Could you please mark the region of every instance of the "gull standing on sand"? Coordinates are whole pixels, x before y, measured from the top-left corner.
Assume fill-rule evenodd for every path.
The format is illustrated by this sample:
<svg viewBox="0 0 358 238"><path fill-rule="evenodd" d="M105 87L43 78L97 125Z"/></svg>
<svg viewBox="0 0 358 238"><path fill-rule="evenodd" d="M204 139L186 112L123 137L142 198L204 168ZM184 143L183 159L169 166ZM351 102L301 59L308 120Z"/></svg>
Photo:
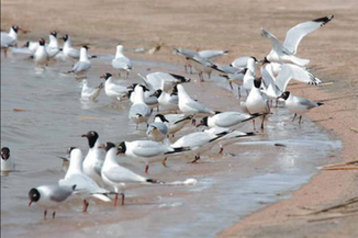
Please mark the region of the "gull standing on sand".
<svg viewBox="0 0 358 238"><path fill-rule="evenodd" d="M84 197L83 204L83 212L87 212L87 209L89 204L87 200L89 197L93 197L105 202L109 202L112 200L107 196L103 194L109 193L109 191L98 186L98 184L83 172L82 169L83 156L81 151L79 148L71 147L69 150L70 158L69 163L69 167L64 178L58 181L59 186L71 186L76 185L76 193L80 194Z"/></svg>
<svg viewBox="0 0 358 238"><path fill-rule="evenodd" d="M47 213L47 209L54 209L56 208L70 196L74 191L76 187L76 185L71 186L73 187L65 186L61 186L57 184L53 184L55 185L42 185L31 189L28 194L29 199L30 199L29 205L30 207L32 203L36 203L39 207L41 207L45 208L44 213L44 220L46 219ZM57 211L53 211L52 216L53 220L55 218L56 212Z"/></svg>
<svg viewBox="0 0 358 238"><path fill-rule="evenodd" d="M118 45L116 48L116 53L115 58L112 60L112 64L113 68L119 71L119 78L121 74L121 72L125 72L125 79L128 79L129 72L132 70L132 64L130 59L124 55L123 51L123 47L122 45Z"/></svg>
<svg viewBox="0 0 358 238"><path fill-rule="evenodd" d="M215 110L214 112L213 110L208 108L200 103L192 99L187 93L182 85L177 85L178 93L178 106L181 112L185 113L186 114L195 114L199 113L210 114L215 114Z"/></svg>
<svg viewBox="0 0 358 238"><path fill-rule="evenodd" d="M1 172L5 172L14 170L15 168L15 164L12 158L10 158L10 149L7 147L2 147L1 150Z"/></svg>
<svg viewBox="0 0 358 238"><path fill-rule="evenodd" d="M137 85L134 89L135 94L134 99L134 101L130 108L128 118L136 123L136 129L138 129L138 124L145 122L146 124L151 114L151 110L149 106L145 103L144 98L144 94L143 89L141 85Z"/></svg>
<svg viewBox="0 0 358 238"><path fill-rule="evenodd" d="M84 134L80 137L84 137L88 138L89 150L83 162L83 172L92 179L99 185L102 185L101 172L104 160L104 153L102 149L98 148L100 146L100 142L98 133L95 131L90 131L86 134Z"/></svg>
<svg viewBox="0 0 358 238"><path fill-rule="evenodd" d="M285 105L288 110L295 114L292 120L293 122L298 114L299 116L299 125L301 125L302 117L302 115L311 109L320 106L324 104L320 102L314 102L304 98L295 96L293 95L288 91L287 91L282 93L282 95L278 98L283 98L285 101Z"/></svg>
<svg viewBox="0 0 358 238"><path fill-rule="evenodd" d="M97 97L99 96L101 91L104 86L103 82L102 84L101 82L97 87L93 88L88 86L88 81L85 79L83 79L82 82L81 99L81 100L86 101L91 101L95 102L97 101Z"/></svg>
<svg viewBox="0 0 358 238"><path fill-rule="evenodd" d="M266 114L270 113L270 109L267 97L260 91L261 84L261 80L255 79L253 82L254 85L251 90L246 100L246 106L247 110L251 115L259 113L259 114L263 114L262 117L261 129L264 130L264 123L266 116ZM254 131L256 131L255 120L253 120Z"/></svg>
<svg viewBox="0 0 358 238"><path fill-rule="evenodd" d="M162 183L155 180L146 178L133 172L130 170L118 164L116 160L116 148L114 144L110 142L107 142L105 147L106 153L104 164L101 172L102 178L105 184L109 186L113 187L115 194L116 192L114 205L116 206L118 199L118 195L121 194L121 205L124 205L124 201L125 197L124 192L128 184L145 184Z"/></svg>
<svg viewBox="0 0 358 238"><path fill-rule="evenodd" d="M33 56L33 58L37 66L42 66L47 65L49 57L48 56L45 46L45 41L42 37L39 41L39 45L35 52Z"/></svg>
<svg viewBox="0 0 358 238"><path fill-rule="evenodd" d="M73 73L76 75L76 79L86 78L86 73L92 66L91 67L91 62L89 61L87 51L89 48L86 46L82 46L80 50L80 57L79 61L75 63L72 69L73 70L68 71L68 73Z"/></svg>
<svg viewBox="0 0 358 238"><path fill-rule="evenodd" d="M325 17L320 18L298 24L293 27L286 33L286 37L284 42L282 43L272 34L266 30L262 29L262 35L271 40L272 42L272 49L270 53L266 57L267 60L271 62L284 63L292 63L300 66L304 66L308 64L311 60L299 58L295 56L299 44L303 37L312 32L318 29L333 19L334 15L330 15Z"/></svg>

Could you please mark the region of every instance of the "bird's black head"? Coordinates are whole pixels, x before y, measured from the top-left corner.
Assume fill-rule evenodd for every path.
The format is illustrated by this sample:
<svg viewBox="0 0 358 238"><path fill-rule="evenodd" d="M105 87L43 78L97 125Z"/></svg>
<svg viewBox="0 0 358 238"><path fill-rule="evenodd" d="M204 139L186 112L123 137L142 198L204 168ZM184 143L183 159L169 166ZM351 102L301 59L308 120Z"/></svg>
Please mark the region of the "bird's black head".
<svg viewBox="0 0 358 238"><path fill-rule="evenodd" d="M39 41L39 45L42 46L46 45L45 44L45 41L42 37Z"/></svg>
<svg viewBox="0 0 358 238"><path fill-rule="evenodd" d="M28 41L22 46L25 47L29 47L30 43L30 41Z"/></svg>
<svg viewBox="0 0 358 238"><path fill-rule="evenodd" d="M279 98L284 98L282 99L287 100L289 98L290 94L290 92L288 91L284 91L286 92L283 92Z"/></svg>
<svg viewBox="0 0 358 238"><path fill-rule="evenodd" d="M168 122L169 124L169 122L165 117L165 116L161 114L158 114L154 117L157 118L157 117L160 118L161 121L164 122Z"/></svg>
<svg viewBox="0 0 358 238"><path fill-rule="evenodd" d="M32 202L36 202L39 201L40 197L40 193L39 192L36 188L32 188L29 192L28 194L30 201L29 206L30 206Z"/></svg>
<svg viewBox="0 0 358 238"><path fill-rule="evenodd" d="M9 160L10 154L10 149L7 147L3 147L1 150L1 158L6 161L8 158Z"/></svg>
<svg viewBox="0 0 358 238"><path fill-rule="evenodd" d="M156 90L153 94L153 96L157 97L158 99L162 93L162 91L163 90L160 89Z"/></svg>
<svg viewBox="0 0 358 238"><path fill-rule="evenodd" d="M175 85L172 90L171 95L177 95L178 93L177 85Z"/></svg>
<svg viewBox="0 0 358 238"><path fill-rule="evenodd" d="M117 148L117 155L122 153L123 155L126 151L126 146L124 141L120 143Z"/></svg>
<svg viewBox="0 0 358 238"><path fill-rule="evenodd" d="M68 36L66 33L62 38L65 42L67 41L69 37Z"/></svg>
<svg viewBox="0 0 358 238"><path fill-rule="evenodd" d="M93 131L89 131L87 134L83 134L82 137L87 137L90 149L91 148L93 148L99 136L97 132Z"/></svg>
<svg viewBox="0 0 358 238"><path fill-rule="evenodd" d="M246 74L246 73L248 69L249 68L244 68L241 72L241 73Z"/></svg>
<svg viewBox="0 0 358 238"><path fill-rule="evenodd" d="M69 153L67 154L71 154L72 150L78 148L76 147L69 147L67 152Z"/></svg>
<svg viewBox="0 0 358 238"><path fill-rule="evenodd" d="M261 80L257 79L255 79L254 82L254 86L259 89L260 89L261 84Z"/></svg>
<svg viewBox="0 0 358 238"><path fill-rule="evenodd" d="M207 116L203 118L202 119L198 125L208 126L208 117Z"/></svg>
<svg viewBox="0 0 358 238"><path fill-rule="evenodd" d="M13 24L12 29L17 33L19 29L19 26L15 25L14 26Z"/></svg>
<svg viewBox="0 0 358 238"><path fill-rule="evenodd" d="M267 64L272 63L266 58L268 57L264 57L263 64Z"/></svg>
<svg viewBox="0 0 358 238"><path fill-rule="evenodd" d="M105 147L105 151L108 152L111 148L115 148L115 144L111 142L107 142Z"/></svg>
<svg viewBox="0 0 358 238"><path fill-rule="evenodd" d="M150 91L145 85L139 84L140 88L141 86L143 90L143 92L148 91Z"/></svg>
<svg viewBox="0 0 358 238"><path fill-rule="evenodd" d="M81 46L87 50L90 48L86 45Z"/></svg>
<svg viewBox="0 0 358 238"><path fill-rule="evenodd" d="M252 56L251 55L252 60L253 58L256 63L257 61L256 57Z"/></svg>
<svg viewBox="0 0 358 238"><path fill-rule="evenodd" d="M57 35L57 32L55 31L53 31L49 34L55 37L56 39Z"/></svg>
<svg viewBox="0 0 358 238"><path fill-rule="evenodd" d="M110 73L106 73L102 75L101 74L100 78L104 78L106 80L110 78L111 76L112 78L112 74Z"/></svg>

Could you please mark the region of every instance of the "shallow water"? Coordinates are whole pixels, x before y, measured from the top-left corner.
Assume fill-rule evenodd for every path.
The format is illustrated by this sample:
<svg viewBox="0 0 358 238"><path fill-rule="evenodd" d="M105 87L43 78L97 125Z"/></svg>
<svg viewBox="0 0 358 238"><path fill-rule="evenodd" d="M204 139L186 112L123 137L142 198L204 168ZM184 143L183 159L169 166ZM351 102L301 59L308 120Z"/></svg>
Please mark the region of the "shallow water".
<svg viewBox="0 0 358 238"><path fill-rule="evenodd" d="M173 159L168 161L168 168L164 168L160 163L153 163L150 168L150 177L168 181L184 180L188 178L198 179L197 185L179 186L153 185L149 186L140 186L126 191L127 201L126 206L113 208L113 204L108 204L91 202L88 214L81 214L81 202L76 199L71 200L58 210L56 220L42 220L42 210L35 205L27 207L28 201L27 194L30 188L43 184L55 183L64 176L62 161L56 156L64 156L68 146L79 146L85 155L87 148L87 141L79 136L90 130L96 130L99 134L102 142L111 141L116 142L144 138L145 130L143 124L139 131L135 131L135 125L127 120L128 102L123 102L116 108L110 105L110 101L102 92L97 103L83 104L80 100L81 83L77 82L74 77L62 73L70 69L70 63L62 63L50 66L44 71L35 70L32 62L19 57L1 59L1 146L8 146L11 150L11 156L16 162L16 171L1 177L1 237L47 237L61 237L68 233L73 237L96 237L100 236L131 237L212 237L226 227L243 217L276 201L289 197L291 192L307 182L318 171L317 167L329 162L339 153L341 142L333 138L320 127L305 119L302 127L289 121L292 116L283 108L273 109L273 114L268 120L265 134L243 140L225 148L225 156L218 156L218 147L215 147L196 164L187 163L189 159ZM239 110L238 100L228 90L225 82L215 78L214 82L200 83L195 81L185 86L192 96L217 110ZM183 74L183 68L172 64L135 60L134 64L136 72L131 73L130 82L140 81L136 76L137 71L144 75L155 70ZM88 75L89 85L94 86L100 83L99 75L111 70L110 56L103 56L93 61L93 67ZM144 164L127 158L118 158L120 162L137 172L143 174ZM250 122L240 129L251 132L252 126ZM198 129L187 128L182 134ZM12 109L24 109L17 113ZM190 75L195 80L198 75ZM285 146L274 146L281 143Z"/></svg>

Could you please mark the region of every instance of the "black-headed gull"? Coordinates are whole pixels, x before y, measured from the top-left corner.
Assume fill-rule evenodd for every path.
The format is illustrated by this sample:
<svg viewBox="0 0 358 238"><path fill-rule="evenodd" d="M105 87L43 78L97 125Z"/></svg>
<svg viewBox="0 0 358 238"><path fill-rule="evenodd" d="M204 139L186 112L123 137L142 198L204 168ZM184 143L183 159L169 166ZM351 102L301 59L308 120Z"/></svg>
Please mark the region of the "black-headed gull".
<svg viewBox="0 0 358 238"><path fill-rule="evenodd" d="M35 52L33 56L33 58L37 66L42 66L47 65L49 57L48 56L45 46L45 41L42 37L39 41L39 45Z"/></svg>
<svg viewBox="0 0 358 238"><path fill-rule="evenodd" d="M116 100L121 101L124 97L128 96L128 91L129 91L126 86L123 86L114 82L112 76L112 74L108 73L106 73L102 75L99 77L105 79L104 88L105 94L109 97Z"/></svg>
<svg viewBox="0 0 358 238"><path fill-rule="evenodd" d="M320 102L315 102L308 100L308 99L292 95L289 91L285 91L287 92L283 92L280 98L283 98L285 101L285 105L288 110L295 114L292 120L293 122L298 114L299 116L299 123L301 126L302 115L311 109L320 106L324 104Z"/></svg>
<svg viewBox="0 0 358 238"><path fill-rule="evenodd" d="M121 73L121 72L125 72L125 79L127 79L130 71L132 70L132 65L131 61L128 57L124 55L123 50L123 46L121 45L117 45L116 49L116 53L115 57L112 61L112 67L117 70L119 71L119 77Z"/></svg>
<svg viewBox="0 0 358 238"><path fill-rule="evenodd" d="M64 41L63 49L63 53L65 57L65 58L70 59L79 59L80 57L80 50L73 48L71 42L70 36L67 35L67 34L62 37L62 38Z"/></svg>
<svg viewBox="0 0 358 238"><path fill-rule="evenodd" d="M145 77L140 74L138 74L143 80L146 85L151 91L156 91L154 90L161 89L167 91L169 90L176 85L182 83L190 82L190 78L184 77L184 76L171 73L158 72L154 72L149 74ZM164 81L164 85L163 87L163 83Z"/></svg>
<svg viewBox="0 0 358 238"><path fill-rule="evenodd" d="M161 182L151 179L146 178L140 175L135 173L128 169L118 164L116 160L116 151L117 153L116 147L113 143L107 142L105 148L106 152L105 161L101 173L103 181L109 186L113 188L116 195L114 205L117 205L118 198L118 194L121 194L121 204L124 205L124 199L125 197L124 192L128 184L144 184L161 183Z"/></svg>
<svg viewBox="0 0 358 238"><path fill-rule="evenodd" d="M17 37L18 31L20 28L16 25L15 25L11 27L8 33L4 32L1 32L1 48L2 50L3 48L5 57L7 56L7 48L12 47L17 45Z"/></svg>
<svg viewBox="0 0 358 238"><path fill-rule="evenodd" d="M70 73L74 73L76 76L76 78L80 78L83 76L85 76L86 72L92 67L91 63L88 57L88 53L87 52L89 48L88 46L82 46L80 50L80 57L79 61L76 62L72 68L73 69L67 72Z"/></svg>
<svg viewBox="0 0 358 238"><path fill-rule="evenodd" d="M105 202L109 202L112 200L107 196L103 194L109 193L109 191L98 186L98 185L95 181L85 174L82 170L83 156L81 151L79 148L71 147L69 150L70 158L69 163L69 167L64 178L58 181L59 186L71 186L76 185L76 193L80 194L84 198L83 203L83 212L87 212L87 209L89 204L87 200L88 198L93 197Z"/></svg>
<svg viewBox="0 0 358 238"><path fill-rule="evenodd" d="M82 82L81 99L81 100L86 101L91 101L96 102L97 98L100 94L101 91L104 86L103 82L102 84L101 82L97 87L93 88L88 86L88 81L85 79L83 79Z"/></svg>
<svg viewBox="0 0 358 238"><path fill-rule="evenodd" d="M267 60L271 62L284 63L292 63L300 66L304 66L308 64L310 60L296 57L297 49L299 44L303 37L312 32L318 29L333 19L334 15L330 15L325 17L320 18L298 24L293 27L286 33L286 37L284 42L282 44L275 36L269 32L263 29L261 34L272 41L272 49L270 53L266 57Z"/></svg>
<svg viewBox="0 0 358 238"><path fill-rule="evenodd" d="M170 154L179 153L190 149L188 148L170 146L165 140L163 143L150 140L136 140L131 142L127 141L123 141L118 144L117 154L124 154L127 156L144 161L146 164L145 173L148 173L149 165L149 161L157 160L160 156L164 156Z"/></svg>
<svg viewBox="0 0 358 238"><path fill-rule="evenodd" d="M176 132L177 132L180 130L187 124L193 120L193 115L177 114L168 114L164 115L160 114L156 114L154 118L154 122L161 122L167 125L168 129L168 134L174 136Z"/></svg>
<svg viewBox="0 0 358 238"><path fill-rule="evenodd" d="M215 111L192 99L185 90L183 86L181 85L177 85L178 93L178 106L181 112L182 112L186 114L195 114L199 113L208 114L215 114Z"/></svg>
<svg viewBox="0 0 358 238"><path fill-rule="evenodd" d="M149 138L155 141L162 141L167 138L168 134L168 126L163 122L153 122L149 124L147 129L146 134Z"/></svg>
<svg viewBox="0 0 358 238"><path fill-rule="evenodd" d="M172 91L172 93L168 93L161 89L156 90L152 95L151 93L151 95L156 97L160 108L166 110L171 111L175 111L179 109L178 106L178 102L177 87L175 86Z"/></svg>
<svg viewBox="0 0 358 238"><path fill-rule="evenodd" d="M128 118L136 123L136 127L138 130L138 124L143 123L147 123L148 120L151 114L151 110L149 106L145 103L144 99L144 95L143 88L139 85L137 85L134 89L135 94L133 103L129 109Z"/></svg>
<svg viewBox="0 0 358 238"><path fill-rule="evenodd" d="M46 47L46 50L49 58L54 58L60 51L60 50L57 37L57 33L58 32L54 31L50 33L49 38L49 43Z"/></svg>
<svg viewBox="0 0 358 238"><path fill-rule="evenodd" d="M260 90L261 84L261 80L255 79L253 82L254 86L252 87L250 92L246 100L246 107L249 113L252 114L257 114L255 113L263 114L262 117L261 129L263 130L264 128L264 121L266 117L266 114L270 113L270 109L268 101L268 99ZM255 121L255 120L253 120L254 129L256 132Z"/></svg>
<svg viewBox="0 0 358 238"><path fill-rule="evenodd" d="M86 137L88 140L89 150L83 162L83 172L95 181L97 184L102 185L101 174L101 170L103 165L104 159L104 152L102 149L98 148L100 146L100 142L98 133L95 131L90 131L86 134L83 134L82 137Z"/></svg>
<svg viewBox="0 0 358 238"><path fill-rule="evenodd" d="M204 125L202 126L215 127L224 127L222 128L232 127L236 126L244 122L254 119L259 116L263 115L258 113L256 114L252 114L252 115L240 112L230 111L226 111L228 112L224 112L218 113L212 116L208 116L203 118L197 126L198 127Z"/></svg>
<svg viewBox="0 0 358 238"><path fill-rule="evenodd" d="M127 87L129 89L128 93L128 97L129 97L131 103L134 103L135 95L136 94L134 88L138 85L143 88L144 94L144 102L152 109L156 107L158 107L158 99L154 96L152 91L150 91L145 85L136 83Z"/></svg>
<svg viewBox="0 0 358 238"><path fill-rule="evenodd" d="M15 168L15 164L12 158L10 158L10 149L7 147L2 147L1 150L1 172L5 172L14 170Z"/></svg>
<svg viewBox="0 0 358 238"><path fill-rule="evenodd" d="M30 207L32 203L36 203L39 207L43 207L45 209L44 212L44 220L46 219L47 211L47 209L54 209L58 207L61 203L66 201L68 197L72 194L75 189L76 185L72 186L73 187L65 186L61 186L57 184L53 184L55 185L42 185L31 189L28 194L29 199L30 199L29 205ZM57 211L53 211L52 216L53 220L55 218L56 212Z"/></svg>

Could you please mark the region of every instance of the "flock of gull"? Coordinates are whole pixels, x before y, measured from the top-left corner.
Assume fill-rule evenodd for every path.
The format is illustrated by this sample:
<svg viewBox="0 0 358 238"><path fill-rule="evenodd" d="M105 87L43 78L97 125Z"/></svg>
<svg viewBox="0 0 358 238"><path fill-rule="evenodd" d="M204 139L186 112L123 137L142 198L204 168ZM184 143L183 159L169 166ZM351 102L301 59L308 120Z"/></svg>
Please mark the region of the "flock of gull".
<svg viewBox="0 0 358 238"><path fill-rule="evenodd" d="M97 57L88 55L88 46L83 46L78 50L72 46L70 37L66 34L62 38L64 44L60 49L56 31L50 33L48 45L43 38L36 42L29 41L22 47L17 47L17 33L23 29L13 25L8 33L1 32L1 47L6 58L8 48L14 53L28 54L38 67L45 68L53 62L58 60L74 62L73 67L66 73L75 75L76 79L82 80L81 100L96 102L101 90L112 100L112 104L131 101L128 117L137 127L145 123L147 139L101 144L97 131L90 131L82 136L88 140L89 149L85 158L80 149L73 147L69 148L67 160L69 164L65 177L56 184L39 186L30 190L28 194L30 200L29 207L33 202L44 208L44 219L46 219L47 209L54 209L72 195L83 199L83 212L87 211L90 199L97 199L109 203L113 194L116 206L121 195L121 204L124 205L124 192L128 184L171 184L140 175L119 164L117 160L117 155L124 155L146 163L145 173L148 173L150 163L162 160L164 167L168 158L177 157L191 157L193 164L200 159L200 154L209 151L215 145L219 145L222 154L224 146L234 143L243 138L257 135L255 120L261 119L261 131L264 131L265 119L271 115L272 101L283 101L287 110L295 114L292 121L299 115L299 126L301 126L303 113L323 104L296 96L286 90L291 79L308 84L316 85L322 82L306 69L310 61L296 56L298 46L303 37L328 23L334 16L330 15L325 17L301 23L291 28L287 33L284 42L279 41L275 36L266 30L262 30L262 35L272 41L272 49L264 59L258 60L254 57L241 57L235 60L229 65L220 65L213 63L216 58L228 54L228 51L214 50L195 51L176 47L173 52L185 58L185 72L192 74L192 66L199 75L201 82L206 74L210 81L211 73L215 72L226 79L233 91L233 84L238 85L238 94L242 111L228 111L220 112L213 110L190 96L187 90L192 84L188 77L171 73L159 72L150 73L145 76L138 74L142 83L128 83L128 77L133 69L131 60L126 56L122 45L117 45L115 57L112 61L113 73L105 73L101 76L105 81L96 87L89 87L85 74L91 69L91 59ZM10 158L10 149L4 146L1 150L1 171L10 171L15 169L14 161ZM176 133L191 126L208 128L184 135L174 141ZM253 132L242 132L236 129L247 121L253 121ZM260 68L261 77L256 74L256 68ZM194 178L183 183L195 183ZM117 75L125 79L118 82ZM51 216L55 217L55 210Z"/></svg>

